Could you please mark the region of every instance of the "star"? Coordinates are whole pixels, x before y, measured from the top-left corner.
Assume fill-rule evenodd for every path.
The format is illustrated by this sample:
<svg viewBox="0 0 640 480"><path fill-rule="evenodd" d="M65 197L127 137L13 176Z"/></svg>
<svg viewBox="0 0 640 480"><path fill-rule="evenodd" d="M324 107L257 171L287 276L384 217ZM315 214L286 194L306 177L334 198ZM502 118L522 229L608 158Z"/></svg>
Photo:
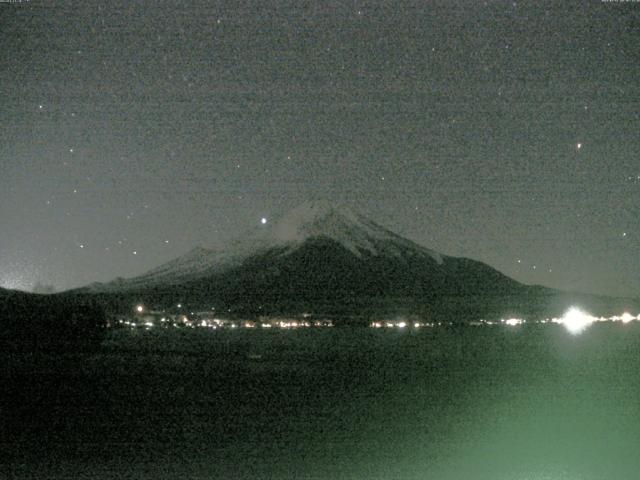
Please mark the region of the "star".
<svg viewBox="0 0 640 480"><path fill-rule="evenodd" d="M261 217L261 222L263 225L267 223L267 219L263 217L262 219Z"/></svg>
<svg viewBox="0 0 640 480"><path fill-rule="evenodd" d="M577 143L576 145L576 149L579 150L582 148L582 143Z"/></svg>

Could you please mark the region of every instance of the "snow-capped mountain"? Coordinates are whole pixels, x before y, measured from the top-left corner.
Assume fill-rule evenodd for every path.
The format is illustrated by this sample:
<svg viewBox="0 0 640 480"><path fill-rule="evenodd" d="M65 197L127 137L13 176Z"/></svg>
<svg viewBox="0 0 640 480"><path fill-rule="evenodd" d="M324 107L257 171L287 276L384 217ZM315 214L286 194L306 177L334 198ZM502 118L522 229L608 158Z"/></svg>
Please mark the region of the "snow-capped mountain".
<svg viewBox="0 0 640 480"><path fill-rule="evenodd" d="M194 309L203 308L241 317L299 314L309 312L318 315L330 315L348 324L386 315L416 315L421 318L461 321L483 318L503 318L507 314L542 318L559 315L574 303L593 306L592 313L611 311L612 299L569 294L539 286L523 285L480 261L443 255L402 237L350 209L325 202L308 202L278 218L261 226L224 248L197 248L140 276L87 287L59 294L64 297L72 296L71 301L95 301L111 311L129 311L138 301L166 309L176 308L177 304L187 304Z"/></svg>
<svg viewBox="0 0 640 480"><path fill-rule="evenodd" d="M294 251L309 240L322 238L336 243L357 257L386 255L397 257L410 254L419 257L428 257L441 265L444 256L397 235L363 216L344 206L339 206L323 201L304 203L281 217L258 228L222 249L197 247L187 253L144 274L130 279L123 279L105 284L91 284L93 290L115 289L147 287L160 284L176 284L223 272L241 265L247 258L276 250L281 257Z"/></svg>
<svg viewBox="0 0 640 480"><path fill-rule="evenodd" d="M400 236L348 208L325 202L308 202L277 219L263 225L224 248L210 249L199 247L140 276L101 284L93 284L78 292L104 295L124 305L143 300L169 306L186 300L191 305L218 305L230 311L254 314L312 311L349 315L377 305L397 309L428 309L445 298L492 298L526 292L528 287L513 280L487 265L474 260L443 255Z"/></svg>

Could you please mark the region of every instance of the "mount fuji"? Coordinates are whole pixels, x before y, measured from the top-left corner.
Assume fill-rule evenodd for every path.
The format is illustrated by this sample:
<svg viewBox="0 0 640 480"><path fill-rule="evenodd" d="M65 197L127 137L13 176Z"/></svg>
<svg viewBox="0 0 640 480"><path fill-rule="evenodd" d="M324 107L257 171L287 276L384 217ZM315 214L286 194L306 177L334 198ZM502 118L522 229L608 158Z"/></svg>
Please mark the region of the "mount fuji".
<svg viewBox="0 0 640 480"><path fill-rule="evenodd" d="M272 223L260 227L222 249L195 248L184 255L139 276L106 284L92 284L93 289L120 289L143 288L156 285L177 284L222 273L241 266L260 256L269 256L277 262L303 249L311 243L324 243L340 250L342 255L349 253L353 258L363 261L367 258L382 257L423 259L442 266L445 257L437 252L427 249L399 236L346 207L340 207L327 202L307 202L294 209ZM326 255L319 260L321 264L331 260Z"/></svg>
<svg viewBox="0 0 640 480"><path fill-rule="evenodd" d="M182 301L200 309L211 306L244 315L298 313L307 311L339 315L360 315L368 312L395 313L427 313L453 309L451 314L481 314L475 306L480 298L484 305L495 305L496 299L517 298L516 305L521 305L523 296L538 295L551 289L523 285L482 262L442 254L402 237L349 208L326 202L307 202L272 222L263 225L224 248L197 248L137 277L90 285L74 293L98 295L121 304L142 301L168 307Z"/></svg>

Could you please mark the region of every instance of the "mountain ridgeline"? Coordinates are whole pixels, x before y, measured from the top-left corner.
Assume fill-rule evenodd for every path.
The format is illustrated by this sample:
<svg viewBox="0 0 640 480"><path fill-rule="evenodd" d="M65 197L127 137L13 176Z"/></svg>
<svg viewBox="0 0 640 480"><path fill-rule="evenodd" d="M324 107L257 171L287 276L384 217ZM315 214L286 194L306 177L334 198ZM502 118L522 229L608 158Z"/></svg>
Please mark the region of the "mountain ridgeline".
<svg viewBox="0 0 640 480"><path fill-rule="evenodd" d="M324 202L312 202L301 205L276 221L266 224L223 249L198 248L140 276L103 284L93 284L72 294L97 297L114 309L130 309L134 302L144 302L168 309L179 301L197 309L208 309L212 306L232 316L298 315L304 312L337 318L367 320L386 316L413 315L428 319L461 321L509 315L540 316L553 313L577 299L596 307L604 300L599 297L569 295L542 287L521 284L482 262L443 255L404 238L353 211Z"/></svg>

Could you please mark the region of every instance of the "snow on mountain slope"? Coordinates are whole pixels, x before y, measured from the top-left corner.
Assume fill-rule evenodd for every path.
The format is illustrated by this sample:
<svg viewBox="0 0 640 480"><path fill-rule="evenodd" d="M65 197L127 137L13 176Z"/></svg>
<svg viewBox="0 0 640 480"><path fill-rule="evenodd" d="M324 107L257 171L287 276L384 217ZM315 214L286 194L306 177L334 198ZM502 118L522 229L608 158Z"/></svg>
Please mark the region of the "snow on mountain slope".
<svg viewBox="0 0 640 480"><path fill-rule="evenodd" d="M338 243L359 257L365 251L373 255L394 253L399 256L404 248L415 249L428 254L440 264L443 257L436 252L427 249L399 236L345 207L339 207L327 202L307 202L294 209L280 219L269 229L264 234L264 240L272 245L299 244L310 238L322 237L330 239ZM387 251L379 250L384 243Z"/></svg>
<svg viewBox="0 0 640 480"><path fill-rule="evenodd" d="M101 285L93 285L92 289L132 287L165 283L172 284L222 272L240 264L249 257L277 249L284 255L293 251L309 239L322 238L333 240L360 258L364 253L375 256L382 255L399 257L409 252L413 255L431 258L440 264L444 261L442 255L401 237L346 207L338 206L326 201L304 203L273 222L268 223L257 228L244 237L223 248L208 248L197 247L186 254L137 277Z"/></svg>

